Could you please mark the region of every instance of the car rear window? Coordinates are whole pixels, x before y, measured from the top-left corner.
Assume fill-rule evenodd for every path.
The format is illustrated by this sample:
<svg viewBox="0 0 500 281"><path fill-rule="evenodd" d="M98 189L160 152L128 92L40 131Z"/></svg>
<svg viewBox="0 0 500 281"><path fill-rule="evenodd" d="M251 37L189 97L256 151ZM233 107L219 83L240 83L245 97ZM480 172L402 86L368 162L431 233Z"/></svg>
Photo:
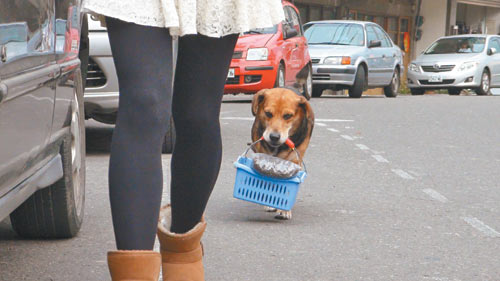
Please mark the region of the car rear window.
<svg viewBox="0 0 500 281"><path fill-rule="evenodd" d="M440 39L432 44L425 52L425 54L455 54L476 53L480 53L484 50L486 41L485 37L456 37L452 38L446 38Z"/></svg>
<svg viewBox="0 0 500 281"><path fill-rule="evenodd" d="M362 46L364 45L364 35L363 26L359 24L333 23L320 23L316 24L313 24L306 27L305 36L309 44L341 45Z"/></svg>

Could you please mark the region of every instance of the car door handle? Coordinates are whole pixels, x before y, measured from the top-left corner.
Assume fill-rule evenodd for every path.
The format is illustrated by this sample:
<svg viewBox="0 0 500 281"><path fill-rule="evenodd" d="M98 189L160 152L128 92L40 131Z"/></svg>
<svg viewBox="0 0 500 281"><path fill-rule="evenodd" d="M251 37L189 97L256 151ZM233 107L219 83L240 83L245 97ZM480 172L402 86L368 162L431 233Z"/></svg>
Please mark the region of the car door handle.
<svg viewBox="0 0 500 281"><path fill-rule="evenodd" d="M382 58L386 58L386 55L384 54L383 53Z"/></svg>

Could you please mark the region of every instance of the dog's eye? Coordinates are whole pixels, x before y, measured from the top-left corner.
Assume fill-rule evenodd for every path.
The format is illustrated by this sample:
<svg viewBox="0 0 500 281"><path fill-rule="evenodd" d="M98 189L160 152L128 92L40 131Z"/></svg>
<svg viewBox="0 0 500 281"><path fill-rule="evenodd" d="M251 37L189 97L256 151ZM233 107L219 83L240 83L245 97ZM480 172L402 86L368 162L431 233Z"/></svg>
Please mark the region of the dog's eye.
<svg viewBox="0 0 500 281"><path fill-rule="evenodd" d="M286 114L283 116L284 120L288 120L288 119L292 118L293 115L291 114Z"/></svg>
<svg viewBox="0 0 500 281"><path fill-rule="evenodd" d="M268 118L272 118L273 116L274 115L270 112L266 111L265 113Z"/></svg>

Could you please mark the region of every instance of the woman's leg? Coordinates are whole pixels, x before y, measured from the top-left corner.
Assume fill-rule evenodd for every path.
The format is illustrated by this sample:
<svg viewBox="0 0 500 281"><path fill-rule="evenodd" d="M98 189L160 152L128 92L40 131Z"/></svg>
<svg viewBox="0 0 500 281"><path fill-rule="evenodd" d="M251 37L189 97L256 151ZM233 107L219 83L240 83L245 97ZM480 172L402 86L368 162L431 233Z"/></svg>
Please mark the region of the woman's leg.
<svg viewBox="0 0 500 281"><path fill-rule="evenodd" d="M168 116L170 112L172 79L172 41L168 29L143 26L125 22L111 18L107 18L108 31L119 82L120 94L118 117L112 140L109 179L111 208L116 241L118 250L153 250L162 194L162 174L161 151L163 137L166 132Z"/></svg>
<svg viewBox="0 0 500 281"><path fill-rule="evenodd" d="M190 230L200 221L217 178L220 167L222 152L219 118L220 109L223 91L231 59L238 36L234 34L220 38L212 38L200 35L183 36L179 40L179 50L174 85L174 93L172 109L176 133L176 142L172 156L171 173L172 177L171 186L172 221L171 231L175 233L184 233Z"/></svg>

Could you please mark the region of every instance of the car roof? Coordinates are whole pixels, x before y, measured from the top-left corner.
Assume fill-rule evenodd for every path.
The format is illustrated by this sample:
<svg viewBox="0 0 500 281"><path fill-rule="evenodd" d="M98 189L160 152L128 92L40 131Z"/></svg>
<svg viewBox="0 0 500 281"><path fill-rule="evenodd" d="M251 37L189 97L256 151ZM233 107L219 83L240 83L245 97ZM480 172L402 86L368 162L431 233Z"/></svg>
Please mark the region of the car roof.
<svg viewBox="0 0 500 281"><path fill-rule="evenodd" d="M445 36L439 38L439 39L450 38L468 38L472 37L485 38L494 37L498 37L498 35L479 34L478 34L463 34L459 35Z"/></svg>
<svg viewBox="0 0 500 281"><path fill-rule="evenodd" d="M349 20L324 20L320 21L312 21L305 24L314 24L333 23L346 23L366 25L369 24L375 24L377 23L367 21Z"/></svg>

